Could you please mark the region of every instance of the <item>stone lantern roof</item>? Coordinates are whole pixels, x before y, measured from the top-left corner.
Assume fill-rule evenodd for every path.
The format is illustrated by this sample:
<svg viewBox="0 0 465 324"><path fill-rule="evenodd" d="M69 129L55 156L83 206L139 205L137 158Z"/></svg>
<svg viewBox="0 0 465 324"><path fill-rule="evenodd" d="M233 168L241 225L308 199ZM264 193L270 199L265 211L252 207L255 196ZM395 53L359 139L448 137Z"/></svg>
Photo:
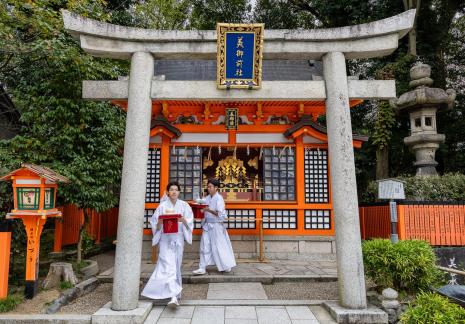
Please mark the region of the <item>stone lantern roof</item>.
<svg viewBox="0 0 465 324"><path fill-rule="evenodd" d="M398 99L395 99L391 102L397 110L398 113L400 113L430 106L434 106L439 109L452 109L455 100L456 94L455 90L449 89L445 90L438 88L434 88L428 87L433 84L433 80L430 78L431 72L431 66L424 64L419 64L411 68L410 73L411 80L409 86L414 89L401 95Z"/></svg>

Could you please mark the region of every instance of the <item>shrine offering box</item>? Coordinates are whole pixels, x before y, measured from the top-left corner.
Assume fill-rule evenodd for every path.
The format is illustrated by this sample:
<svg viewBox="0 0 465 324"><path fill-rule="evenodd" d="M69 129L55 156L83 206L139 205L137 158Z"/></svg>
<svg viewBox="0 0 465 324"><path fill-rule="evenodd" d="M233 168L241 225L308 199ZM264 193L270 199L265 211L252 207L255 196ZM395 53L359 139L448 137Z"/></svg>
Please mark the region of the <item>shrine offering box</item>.
<svg viewBox="0 0 465 324"><path fill-rule="evenodd" d="M163 214L165 215L160 215L159 218L163 220L163 231L165 234L176 233L178 232L178 221L181 217L181 215L179 214Z"/></svg>
<svg viewBox="0 0 465 324"><path fill-rule="evenodd" d="M204 218L204 214L201 210L209 206L205 204L191 203L190 204L190 205L193 211L194 218L197 219L202 219Z"/></svg>

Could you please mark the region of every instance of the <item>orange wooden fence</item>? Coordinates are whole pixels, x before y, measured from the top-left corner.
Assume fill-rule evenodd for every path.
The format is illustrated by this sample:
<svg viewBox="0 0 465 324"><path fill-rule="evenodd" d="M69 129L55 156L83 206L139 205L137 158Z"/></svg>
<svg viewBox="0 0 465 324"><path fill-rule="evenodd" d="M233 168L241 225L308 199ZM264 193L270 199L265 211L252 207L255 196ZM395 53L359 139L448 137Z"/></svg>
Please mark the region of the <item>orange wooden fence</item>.
<svg viewBox="0 0 465 324"><path fill-rule="evenodd" d="M361 234L362 239L377 238L390 238L390 221L389 206L387 205L385 206L369 206L359 207Z"/></svg>
<svg viewBox="0 0 465 324"><path fill-rule="evenodd" d="M84 214L82 209L80 209L73 205L67 205L60 208L63 214L62 218L57 218L55 221L55 231L54 252L59 252L62 250L62 246L74 244L78 243L80 227L84 221ZM88 234L99 244L102 239L116 236L117 228L118 210L116 207L103 212L97 212L93 210L89 210L89 222L86 229Z"/></svg>
<svg viewBox="0 0 465 324"><path fill-rule="evenodd" d="M427 241L432 245L437 246L461 246L465 245L465 204L461 202L456 204L436 204L414 202L416 203L405 203L397 205L398 215L398 229L399 239L419 239ZM360 223L362 239L377 238L390 238L390 225L389 206L378 206L366 206L360 207Z"/></svg>

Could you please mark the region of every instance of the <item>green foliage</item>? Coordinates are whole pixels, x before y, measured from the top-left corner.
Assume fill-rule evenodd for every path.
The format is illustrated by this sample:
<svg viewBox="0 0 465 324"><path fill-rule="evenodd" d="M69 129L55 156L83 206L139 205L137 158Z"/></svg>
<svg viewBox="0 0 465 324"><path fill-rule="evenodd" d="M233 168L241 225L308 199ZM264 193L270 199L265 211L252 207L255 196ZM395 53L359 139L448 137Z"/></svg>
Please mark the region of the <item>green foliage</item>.
<svg viewBox="0 0 465 324"><path fill-rule="evenodd" d="M141 2L135 3L133 7L134 19L138 27L157 29L183 29L186 27L188 18L190 1L184 0L179 1L177 0L148 0Z"/></svg>
<svg viewBox="0 0 465 324"><path fill-rule="evenodd" d="M409 306L405 313L402 314L401 319L401 323L408 324L440 324L461 323L465 323L465 309L451 302L446 298L434 293L430 293L422 292L416 296L415 302Z"/></svg>
<svg viewBox="0 0 465 324"><path fill-rule="evenodd" d="M15 169L24 161L48 166L71 179L71 184L60 189L59 194L66 203L73 203L82 208L91 208L103 210L113 207L117 202L117 194L122 162L121 153L124 131L124 114L117 108L107 103L88 102L81 99L82 81L96 79L112 79L127 72L125 67L114 61L95 58L84 53L77 42L64 30L60 9L69 9L88 17L107 21L108 15L104 10L104 1L52 1L28 2L9 0L0 5L0 37L1 59L0 77L7 85L16 106L20 111L22 127L20 135L8 141L0 141L0 164L6 169Z"/></svg>
<svg viewBox="0 0 465 324"><path fill-rule="evenodd" d="M253 21L263 23L265 24L265 28L270 29L284 29L307 28L314 28L318 23L317 19L309 12L301 9L289 2L280 0L258 0L253 15Z"/></svg>
<svg viewBox="0 0 465 324"><path fill-rule="evenodd" d="M73 268L76 270L74 271L80 272L82 268L83 268L87 267L90 263L88 261L84 260L79 262L73 263Z"/></svg>
<svg viewBox="0 0 465 324"><path fill-rule="evenodd" d="M414 293L432 286L437 285L441 282L441 274L436 267L436 257L430 245L426 242L418 240L403 240L394 245L390 240L378 239L365 241L362 246L365 271L366 275L382 288L390 287L400 291L405 291L410 293Z"/></svg>
<svg viewBox="0 0 465 324"><path fill-rule="evenodd" d="M87 232L85 229L83 232L82 251L84 257L88 255L91 250L95 247L95 242Z"/></svg>
<svg viewBox="0 0 465 324"><path fill-rule="evenodd" d="M67 281L60 281L59 285L59 289L62 290L64 290L69 289L73 287L73 284L71 282Z"/></svg>
<svg viewBox="0 0 465 324"><path fill-rule="evenodd" d="M240 23L245 22L251 10L251 6L247 0L217 0L213 1L209 0L191 0L192 8L190 19L190 28L202 30L209 29L216 29L216 22Z"/></svg>
<svg viewBox="0 0 465 324"><path fill-rule="evenodd" d="M2 313L10 311L15 309L17 305L21 303L23 301L23 297L19 295L10 295L3 299L0 299L0 313Z"/></svg>
<svg viewBox="0 0 465 324"><path fill-rule="evenodd" d="M399 177L395 178L406 182L405 183L404 187L406 198L407 200L426 201L465 201L465 174L455 173L450 173L440 176L418 177L414 176L410 177ZM365 203L371 203L377 201L377 197L378 183L373 180L362 194L362 201Z"/></svg>
<svg viewBox="0 0 465 324"><path fill-rule="evenodd" d="M389 141L391 137L392 130L391 129L395 122L395 116L394 112L392 108L387 101L381 101L378 106L378 113L372 138L372 142L380 149L384 149L388 147Z"/></svg>

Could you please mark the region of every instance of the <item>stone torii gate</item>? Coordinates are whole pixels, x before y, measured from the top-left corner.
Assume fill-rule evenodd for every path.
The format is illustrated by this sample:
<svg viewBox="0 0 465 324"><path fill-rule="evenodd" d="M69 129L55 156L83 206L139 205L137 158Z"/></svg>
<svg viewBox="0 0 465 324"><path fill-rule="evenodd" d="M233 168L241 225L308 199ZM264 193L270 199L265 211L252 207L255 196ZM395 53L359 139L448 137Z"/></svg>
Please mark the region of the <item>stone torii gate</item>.
<svg viewBox="0 0 465 324"><path fill-rule="evenodd" d="M337 262L340 306L352 309L363 309L367 307L360 233L349 99L390 99L396 97L394 80L349 80L346 71L346 60L379 57L391 54L398 46L398 40L412 28L416 10L411 10L395 16L366 24L328 29L304 30L266 30L263 52L263 59L304 59L323 60L323 81L264 81L261 89L252 91L235 89L229 90L218 90L215 81L167 81L154 79L154 59L217 59L216 31L176 31L150 30L113 25L88 19L63 11L64 27L79 40L84 51L95 56L131 60L129 80L113 81L83 81L83 97L92 100L128 99L128 107L124 148L124 156L117 238L112 305L113 310L131 310L138 307L143 218L145 203L147 151L149 144L151 113L151 100L216 100L229 101L300 100L325 100L326 108L328 142L337 251Z"/></svg>

